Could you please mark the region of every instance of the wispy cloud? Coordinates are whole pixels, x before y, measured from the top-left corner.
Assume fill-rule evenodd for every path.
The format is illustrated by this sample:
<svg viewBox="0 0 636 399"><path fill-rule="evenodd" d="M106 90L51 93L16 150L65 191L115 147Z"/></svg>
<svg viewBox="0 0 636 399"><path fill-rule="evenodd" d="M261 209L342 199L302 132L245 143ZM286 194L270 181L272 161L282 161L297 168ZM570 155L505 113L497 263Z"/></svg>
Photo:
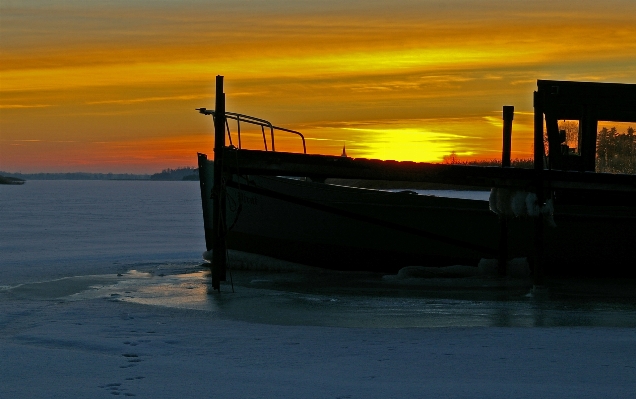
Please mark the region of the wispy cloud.
<svg viewBox="0 0 636 399"><path fill-rule="evenodd" d="M454 140L462 138L466 138L469 137L453 133L438 132L415 128L393 128L390 127L386 128L340 128L346 130L365 133L370 133L378 135L385 135L388 139L393 135L407 136L412 134L410 142L416 141L413 137L421 136L416 140L423 141L427 141L432 139L445 140Z"/></svg>
<svg viewBox="0 0 636 399"><path fill-rule="evenodd" d="M0 104L0 109L16 109L37 108L42 108L51 107L54 105L48 104Z"/></svg>
<svg viewBox="0 0 636 399"><path fill-rule="evenodd" d="M147 97L131 99L125 99L109 100L97 101L85 102L89 105L108 104L124 104L122 105L130 104L150 102L163 101L188 100L210 98L210 95L184 95L180 96L173 96L151 97Z"/></svg>

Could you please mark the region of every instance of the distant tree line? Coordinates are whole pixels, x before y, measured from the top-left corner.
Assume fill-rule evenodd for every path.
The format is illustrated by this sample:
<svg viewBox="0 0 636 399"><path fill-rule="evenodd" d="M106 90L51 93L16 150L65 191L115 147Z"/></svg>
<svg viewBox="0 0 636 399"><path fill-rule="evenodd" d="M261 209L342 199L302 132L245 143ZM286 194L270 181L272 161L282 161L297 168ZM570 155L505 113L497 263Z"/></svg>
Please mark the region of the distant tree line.
<svg viewBox="0 0 636 399"><path fill-rule="evenodd" d="M635 130L630 126L625 133L619 133L615 127L609 129L604 127L597 134L596 172L609 173L636 174L636 139ZM472 165L485 166L501 166L501 159L479 160L463 161L454 151L448 155L443 157L443 163L448 164ZM578 123L573 121L566 121L559 124L559 129L565 131L566 135L566 144L571 148L578 149ZM511 160L512 167L525 168L533 168L534 162L532 158L520 158ZM545 147L547 152L547 137L545 140Z"/></svg>
<svg viewBox="0 0 636 399"><path fill-rule="evenodd" d="M126 173L122 174L106 173L93 173L81 172L59 173L12 173L0 171L0 175L17 178L25 180L147 180L151 177L146 174L134 174Z"/></svg>
<svg viewBox="0 0 636 399"><path fill-rule="evenodd" d="M170 168L162 170L162 172L151 175L150 178L152 180L191 180L199 181L199 176L198 169L190 167L182 167L180 168L172 169Z"/></svg>
<svg viewBox="0 0 636 399"><path fill-rule="evenodd" d="M443 157L443 164L465 165L486 166L501 166L501 159L477 160L469 160L467 161L461 160L454 151L448 155ZM533 168L534 162L532 158L516 158L511 160L511 166L518 168Z"/></svg>
<svg viewBox="0 0 636 399"><path fill-rule="evenodd" d="M151 174L135 174L125 173L121 174L111 173L93 173L81 172L59 173L12 173L0 171L0 175L10 177L26 180L154 180L159 181L180 180L193 180L198 181L198 169L191 167L182 167L173 169L169 168L163 170L159 173Z"/></svg>
<svg viewBox="0 0 636 399"><path fill-rule="evenodd" d="M634 131L633 127L629 127L626 132L619 134L615 127L608 129L604 127L597 133L597 147L596 172L614 173L636 174L636 149Z"/></svg>

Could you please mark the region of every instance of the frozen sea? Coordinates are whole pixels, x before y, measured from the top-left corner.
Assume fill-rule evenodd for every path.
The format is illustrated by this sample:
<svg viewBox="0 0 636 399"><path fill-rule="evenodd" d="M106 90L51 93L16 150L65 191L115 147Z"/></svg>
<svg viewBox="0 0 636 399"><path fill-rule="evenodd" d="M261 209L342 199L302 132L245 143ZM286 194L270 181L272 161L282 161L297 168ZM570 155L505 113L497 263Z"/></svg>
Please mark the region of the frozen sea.
<svg viewBox="0 0 636 399"><path fill-rule="evenodd" d="M125 396L149 397L342 398L487 397L636 398L636 284L632 281L592 280L549 280L547 291L531 294L532 282L523 278L484 276L457 278L420 278L363 273L330 272L243 253L230 252L231 280L222 285L220 293L210 290L209 273L202 260L204 240L197 182L114 181L28 181L24 186L0 186L0 398L102 397ZM455 193L482 199L483 193Z"/></svg>

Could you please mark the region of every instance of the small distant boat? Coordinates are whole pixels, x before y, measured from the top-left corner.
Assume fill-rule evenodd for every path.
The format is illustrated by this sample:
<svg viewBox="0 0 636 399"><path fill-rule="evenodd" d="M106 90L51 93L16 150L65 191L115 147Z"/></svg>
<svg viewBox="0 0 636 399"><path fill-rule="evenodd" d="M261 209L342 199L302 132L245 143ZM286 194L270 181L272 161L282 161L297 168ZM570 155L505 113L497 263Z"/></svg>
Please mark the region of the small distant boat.
<svg viewBox="0 0 636 399"><path fill-rule="evenodd" d="M0 184L9 185L23 185L25 182L25 180L17 178L11 177L0 176Z"/></svg>
<svg viewBox="0 0 636 399"><path fill-rule="evenodd" d="M223 180L215 181L214 161L199 153L199 171L207 250L214 249L216 234L222 230L228 248L335 270L377 271L394 273L406 266L476 265L481 258L501 257L502 219L506 219L507 258L541 256L542 267L547 275L588 276L636 276L636 176L594 173L597 124L599 120L636 121L636 85L549 81L539 81L535 97L535 169L481 167L354 159L343 156L328 156L247 150L230 146L223 149ZM494 187L490 202L422 195L407 191L393 192L325 184L325 177L353 177L362 178L446 182L453 184L470 183ZM580 148L576 155L564 150L556 123L561 119L581 120ZM302 136L299 132L277 127L261 119L225 112L225 126L230 137L228 119L261 125L266 146L265 128L271 132L271 150L274 146L274 131L287 131ZM224 194L219 200L226 213L215 219L214 190ZM549 139L549 154L544 155L543 131L544 115ZM214 111L201 108L200 113L216 116Z"/></svg>

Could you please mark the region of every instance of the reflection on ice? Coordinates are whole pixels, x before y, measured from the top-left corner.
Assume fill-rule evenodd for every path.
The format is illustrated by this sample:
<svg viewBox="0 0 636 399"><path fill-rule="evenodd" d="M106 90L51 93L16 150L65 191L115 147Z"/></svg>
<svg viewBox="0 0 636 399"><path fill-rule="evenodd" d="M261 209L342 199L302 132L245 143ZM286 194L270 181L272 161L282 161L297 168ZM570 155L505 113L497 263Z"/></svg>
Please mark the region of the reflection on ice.
<svg viewBox="0 0 636 399"><path fill-rule="evenodd" d="M164 274L156 275L133 270L130 272L122 275L116 284L100 287L76 295L74 299L103 298L146 305L159 306L206 311L217 311L218 309L213 301L208 296L209 286L205 272L200 270L192 273L172 274Z"/></svg>
<svg viewBox="0 0 636 399"><path fill-rule="evenodd" d="M211 290L208 269L198 266L159 264L117 275L83 276L11 287L4 292L23 298L72 301L105 299L111 301L203 311L222 318L267 324L386 328L406 327L577 326L636 327L636 306L632 281L551 281L547 294L540 296L529 295L532 283L525 279L505 278L489 275L474 275L450 278L443 277L419 278L405 272L402 277L365 273L331 272L319 269L309 269L280 272L244 270L233 270L232 278L235 289L233 294L228 280L219 293Z"/></svg>

